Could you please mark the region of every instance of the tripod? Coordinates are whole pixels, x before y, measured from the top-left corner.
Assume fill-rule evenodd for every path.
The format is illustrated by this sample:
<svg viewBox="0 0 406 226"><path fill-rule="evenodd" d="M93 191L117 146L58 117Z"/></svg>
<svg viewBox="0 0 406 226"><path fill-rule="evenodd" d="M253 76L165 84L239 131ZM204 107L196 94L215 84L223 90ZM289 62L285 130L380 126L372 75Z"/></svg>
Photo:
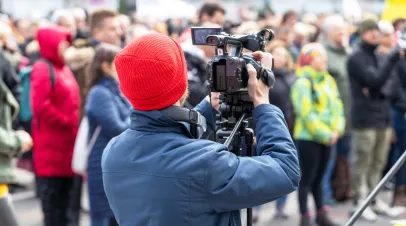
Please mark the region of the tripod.
<svg viewBox="0 0 406 226"><path fill-rule="evenodd" d="M239 156L253 156L254 132L251 128L248 128L248 122L246 117L247 113L242 113L239 119L235 122L235 118L230 118L226 121L221 123L226 126L217 131L217 139L221 144L223 140L225 145L228 147L230 151ZM253 219L252 212L252 208L247 208L247 226L252 226ZM230 127L232 130L230 131ZM233 139L238 138L240 139Z"/></svg>
<svg viewBox="0 0 406 226"><path fill-rule="evenodd" d="M404 164L406 160L406 149L405 151L395 164L389 171L385 176L374 189L364 202L360 208L356 211L345 225L346 226L352 226L361 215L363 212L367 207L375 198L383 187L397 172Z"/></svg>

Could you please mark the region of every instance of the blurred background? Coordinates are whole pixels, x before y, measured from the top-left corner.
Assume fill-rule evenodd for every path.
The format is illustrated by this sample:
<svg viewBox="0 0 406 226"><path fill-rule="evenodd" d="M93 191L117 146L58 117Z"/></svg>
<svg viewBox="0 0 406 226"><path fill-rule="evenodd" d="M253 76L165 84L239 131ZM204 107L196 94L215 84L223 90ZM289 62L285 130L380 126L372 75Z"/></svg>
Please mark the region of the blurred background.
<svg viewBox="0 0 406 226"><path fill-rule="evenodd" d="M72 46L66 50L64 62L77 80L82 105L65 106L70 100L60 101L58 107L80 112L80 119L85 115L84 108L88 104L87 93L97 84L90 82L83 84L83 77L91 76L80 67L94 57L94 47L100 43L110 43L122 48L129 42L149 32L159 32L170 36L181 43L188 64L190 96L188 103L192 107L201 101L208 93L200 88L208 82L204 66L214 53L213 48L191 46L191 26L222 26L225 31L235 34L255 33L264 28L273 28L277 37L265 49L274 55L281 73L278 89L270 96L276 96L289 106L283 111L292 135L294 126L293 111L301 107L302 102L290 97L290 91L295 76L299 74L300 52L307 43L318 42L327 49L329 73L335 78L344 105L331 111L343 111L347 122L345 131L331 155L326 161L329 165L318 174L323 175L324 201L333 220L342 226L354 210L353 198L349 183L353 167L351 157L354 152L352 122L349 115L367 115L360 109L351 111L351 101L359 97L350 93L350 70L346 64L352 52L362 46L364 33L372 30L377 32L376 54L385 59L393 49L406 48L406 31L403 27L406 20L406 0L224 0L214 1L192 0L0 0L0 67L4 81L23 110L36 112L35 105L26 104L24 97L29 86L25 79L32 67L43 55L37 35L38 29L54 24L71 30ZM24 226L43 226L43 211L40 200L39 170L41 166L34 167L36 161L31 150L12 160L17 178L15 182L7 183L19 225ZM90 226L93 213L89 204L89 197L96 209L109 210L107 202L97 202L102 199L100 157L108 140L97 140L91 156L84 160L89 167L72 177L75 185L66 197L73 200L81 199L73 204L69 217L69 226ZM383 153L385 159L378 168L379 178L387 172L406 147L406 87L391 86L385 90L401 90L396 98L379 90L379 98L385 99L387 106L375 108L371 114L381 114L382 107L389 118L385 122L391 137L371 139L375 142L385 142ZM371 211L355 224L359 226L374 225L406 225L406 191L406 172L387 184L379 196L383 203L378 211ZM303 217L300 213L297 192L275 202L254 208L255 225L266 226L299 225ZM14 130L24 130L31 134L31 118L21 114L12 122ZM59 159L70 167L74 141L69 143L65 154ZM93 28L90 19L94 11L107 10L99 18L101 22ZM363 87L359 92L367 103L375 90ZM60 95L70 97L67 93L71 92L78 96L76 87L65 87L68 91ZM118 23L107 23L104 18L117 17ZM117 51L110 51L110 60L102 59L111 64ZM34 152L41 149L34 139ZM41 96L42 87L32 90ZM57 142L65 143L64 133ZM51 122L48 135L53 135ZM313 200L309 198L310 207L314 207ZM79 126L75 120L75 133ZM405 73L401 73L400 78L406 78ZM243 221L245 224L245 211L243 211ZM85 58L89 50L91 57ZM96 183L87 186L88 181ZM99 112L105 109L92 109ZM0 197L2 184L0 180Z"/></svg>
<svg viewBox="0 0 406 226"><path fill-rule="evenodd" d="M362 8L363 10L379 14L384 10L385 0L296 0L266 0L223 0L222 3L228 11L226 18L236 23L239 19L236 13L241 5L245 5L249 7L262 8L267 4L272 4L272 9L276 12L280 13L291 9L301 13L340 13L344 14L354 12ZM153 6L157 11L161 11L162 3L169 1L153 0L39 0L35 1L27 0L17 0L13 1L3 0L0 3L0 9L4 12L11 13L14 17L19 18L30 16L43 16L51 10L62 8L81 7L92 9L96 7L105 7L119 9L123 13L127 13L137 8L142 15L153 15L157 12L143 11ZM203 4L203 1L195 0L174 0L175 4L189 5L196 9ZM358 5L358 7L347 7L350 5ZM180 11L177 13L185 13ZM168 16L164 14L163 16Z"/></svg>

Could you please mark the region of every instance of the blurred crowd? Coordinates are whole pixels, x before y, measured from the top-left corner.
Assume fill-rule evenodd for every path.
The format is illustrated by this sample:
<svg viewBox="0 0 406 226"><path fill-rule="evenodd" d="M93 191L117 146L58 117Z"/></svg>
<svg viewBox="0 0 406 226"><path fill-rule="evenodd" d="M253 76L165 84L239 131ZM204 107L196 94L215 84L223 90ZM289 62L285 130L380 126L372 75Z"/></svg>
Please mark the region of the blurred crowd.
<svg viewBox="0 0 406 226"><path fill-rule="evenodd" d="M127 128L130 121L130 104L120 91L113 58L128 43L149 32L164 33L180 43L186 58L190 94L185 107L192 108L207 96L208 77L205 64L216 54L212 46L193 46L190 27L221 27L226 32L232 34L256 33L265 28L273 29L276 37L265 47L274 57L276 85L270 92L270 102L281 109L298 150L302 174L298 195L302 226L313 225L312 212L307 206L309 192L314 196L317 216L316 223L322 226L336 225L329 215L327 206L333 206L338 202L352 200L354 209L358 207L387 171L406 149L406 62L403 51L406 47L405 17L390 21L379 20L378 16L366 13L360 22L335 14L300 14L294 11L277 14L271 8L257 9L241 6L239 24L225 20L227 11L220 3L204 3L193 20L176 18L160 21L153 18L138 18L136 12L125 15L109 9L99 9L89 12L81 8L54 10L48 17L37 19L14 19L11 14L0 17L0 93L2 100L0 107L0 207L11 204L6 200L16 187L13 172L16 157L18 166L32 170L36 176L36 192L41 201L45 226L79 225L82 184L86 181L88 185L92 226L117 225L104 193L101 169L101 155L108 142ZM377 198L361 217L374 222L380 214L395 216L406 211L406 166L403 166L392 181L393 199L389 204ZM85 172L72 171L72 157L79 126L85 117L88 122L87 138L91 150L87 160ZM284 220L290 217L284 211L286 196L276 201L276 219ZM0 213L0 218L10 226L19 225L11 208ZM254 211L254 221L258 220L259 206Z"/></svg>

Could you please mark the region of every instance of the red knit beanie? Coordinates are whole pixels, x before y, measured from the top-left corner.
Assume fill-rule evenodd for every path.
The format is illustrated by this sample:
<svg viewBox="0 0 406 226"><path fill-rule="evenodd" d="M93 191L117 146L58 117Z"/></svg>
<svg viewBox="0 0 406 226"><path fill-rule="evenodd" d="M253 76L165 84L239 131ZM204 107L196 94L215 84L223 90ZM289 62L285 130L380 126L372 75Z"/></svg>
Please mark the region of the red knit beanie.
<svg viewBox="0 0 406 226"><path fill-rule="evenodd" d="M143 36L131 42L115 57L115 65L120 83L120 87L123 93L131 103L134 109L144 111L159 110L170 106L177 102L184 94L187 88L187 69L183 51L177 42L165 35L157 33L151 33Z"/></svg>

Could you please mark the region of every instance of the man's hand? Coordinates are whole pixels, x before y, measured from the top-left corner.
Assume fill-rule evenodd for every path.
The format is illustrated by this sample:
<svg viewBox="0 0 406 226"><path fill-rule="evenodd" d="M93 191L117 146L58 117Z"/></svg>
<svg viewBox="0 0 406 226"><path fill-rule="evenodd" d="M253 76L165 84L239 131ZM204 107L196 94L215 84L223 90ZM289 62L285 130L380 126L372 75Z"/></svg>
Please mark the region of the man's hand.
<svg viewBox="0 0 406 226"><path fill-rule="evenodd" d="M211 95L211 99L210 101L210 96L208 96L205 98L209 103L211 102L212 107L217 110L221 109L220 108L220 93L216 92L212 92Z"/></svg>
<svg viewBox="0 0 406 226"><path fill-rule="evenodd" d="M16 134L21 143L21 151L24 153L30 150L33 144L33 141L31 137L27 132L22 130L18 130L17 132L16 130Z"/></svg>
<svg viewBox="0 0 406 226"><path fill-rule="evenodd" d="M336 144L339 138L339 134L336 132L334 132L330 141L330 145L332 146Z"/></svg>
<svg viewBox="0 0 406 226"><path fill-rule="evenodd" d="M254 107L256 107L262 104L269 104L269 91L270 87L265 84L260 80L257 79L257 72L254 67L250 64L247 65L247 70L249 75L248 88L248 93L252 101L253 101ZM271 70L272 69L273 57L270 53L266 53L258 51L252 54L253 57L257 60L261 62L261 66L265 69Z"/></svg>
<svg viewBox="0 0 406 226"><path fill-rule="evenodd" d="M257 61L261 62L261 64L262 68L270 70L272 70L273 64L273 56L269 53L264 52L260 51L255 51L257 52L252 53L252 55Z"/></svg>

